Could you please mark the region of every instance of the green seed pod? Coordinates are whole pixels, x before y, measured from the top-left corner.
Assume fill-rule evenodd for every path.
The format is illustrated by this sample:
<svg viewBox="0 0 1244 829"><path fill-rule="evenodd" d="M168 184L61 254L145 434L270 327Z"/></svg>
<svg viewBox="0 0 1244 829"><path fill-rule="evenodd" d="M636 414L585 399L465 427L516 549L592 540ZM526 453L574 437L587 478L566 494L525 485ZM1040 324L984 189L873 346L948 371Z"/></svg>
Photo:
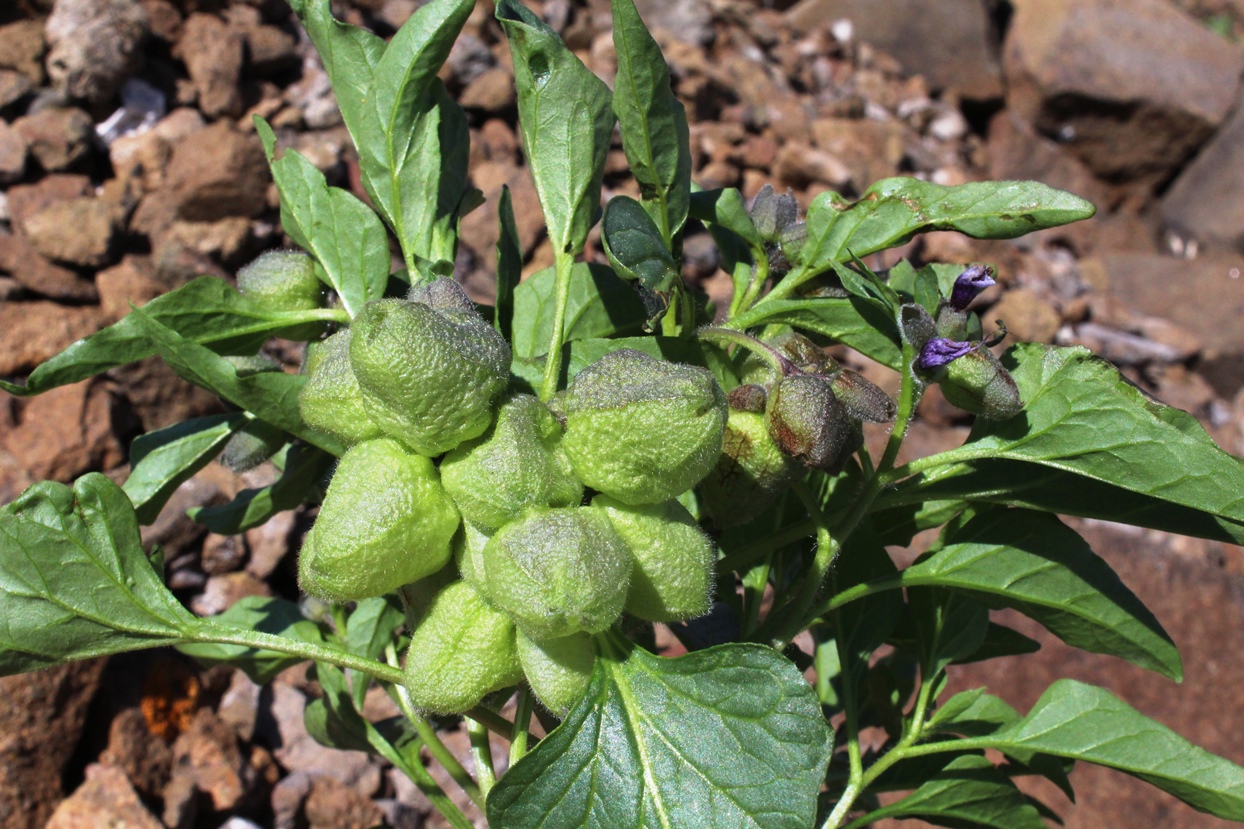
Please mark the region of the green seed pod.
<svg viewBox="0 0 1244 829"><path fill-rule="evenodd" d="M237 275L237 287L242 294L266 309L285 312L313 310L324 306L326 294L324 286L316 276L313 259L301 251L280 250L266 252L240 270ZM323 332L326 323L317 321L298 325L279 332L282 337L295 340L315 339Z"/></svg>
<svg viewBox="0 0 1244 829"><path fill-rule="evenodd" d="M475 706L486 694L519 683L523 675L516 648L514 623L504 614L493 610L468 583L457 581L442 589L429 606L412 634L406 655L404 684L412 702L420 710L440 714L459 714Z"/></svg>
<svg viewBox="0 0 1244 829"><path fill-rule="evenodd" d="M454 539L454 556L461 578L470 584L479 592L486 595L487 590L483 560L483 550L490 537L468 520L464 520Z"/></svg>
<svg viewBox="0 0 1244 829"><path fill-rule="evenodd" d="M631 349L611 352L582 371L555 402L564 416L566 429L563 446L577 476L585 485L630 504L657 503L674 497L696 485L713 468L720 452L727 410L725 394L710 373L702 368L665 362Z"/></svg>
<svg viewBox="0 0 1244 829"><path fill-rule="evenodd" d="M442 482L465 518L490 534L516 518L529 507L565 507L579 505L583 495L583 485L577 480L561 447L562 427L543 403L531 395L516 395L501 405L492 428L482 436L462 444L448 453L440 465Z"/></svg>
<svg viewBox="0 0 1244 829"><path fill-rule="evenodd" d="M699 489L705 509L717 527L724 528L740 525L760 515L783 491L806 474L806 467L782 451L770 435L764 416L760 413L731 409L727 422L722 453L714 470L701 482Z"/></svg>
<svg viewBox="0 0 1244 829"><path fill-rule="evenodd" d="M603 509L631 553L634 561L625 607L626 611L642 619L662 622L679 621L703 615L710 608L716 549L685 507L674 499L654 505L630 506L602 494L593 499L593 506Z"/></svg>
<svg viewBox="0 0 1244 829"><path fill-rule="evenodd" d="M350 347L350 363L360 386L369 416L385 433L400 440L418 452L433 458L484 432L493 421L494 401L508 384L511 350L503 338L474 311L435 309L423 303L392 299L370 301L355 319Z"/></svg>
<svg viewBox="0 0 1244 829"><path fill-rule="evenodd" d="M1005 419L1013 416L1021 410L1023 405L1017 385L1008 371L987 348L980 347L972 350L948 363L939 382L943 395L953 405L988 419Z"/></svg>
<svg viewBox="0 0 1244 829"><path fill-rule="evenodd" d="M308 381L299 394L299 409L304 422L313 429L333 437L348 447L363 441L381 437L384 433L368 416L359 384L351 367L350 356L351 328L346 328L337 332L308 352Z"/></svg>
<svg viewBox="0 0 1244 829"><path fill-rule="evenodd" d="M590 634L580 633L555 639L536 641L529 638L520 629L516 638L518 657L528 681L538 700L557 717L564 717L583 696L589 686L596 657Z"/></svg>
<svg viewBox="0 0 1244 829"><path fill-rule="evenodd" d="M497 607L509 614L523 631L535 639L553 639L579 632L597 633L611 626L623 610L632 563L629 551L603 511L589 507L534 509L500 529L485 546L483 554L488 599Z"/></svg>
<svg viewBox="0 0 1244 829"><path fill-rule="evenodd" d="M253 420L231 436L220 456L220 463L234 473L241 473L256 467L274 455L286 442L288 437L283 430L260 420Z"/></svg>
<svg viewBox="0 0 1244 829"><path fill-rule="evenodd" d="M381 595L438 571L449 560L452 540L460 521L456 508L441 486L434 466L428 458L413 454L392 439L382 438L361 443L346 452L338 465L313 528L306 536L299 558L299 580L303 591L311 595L338 603Z"/></svg>
<svg viewBox="0 0 1244 829"><path fill-rule="evenodd" d="M846 411L836 398L830 380L817 375L798 374L785 377L777 382L769 395L765 417L770 435L781 450L812 468L831 470L836 466L849 439L851 430Z"/></svg>

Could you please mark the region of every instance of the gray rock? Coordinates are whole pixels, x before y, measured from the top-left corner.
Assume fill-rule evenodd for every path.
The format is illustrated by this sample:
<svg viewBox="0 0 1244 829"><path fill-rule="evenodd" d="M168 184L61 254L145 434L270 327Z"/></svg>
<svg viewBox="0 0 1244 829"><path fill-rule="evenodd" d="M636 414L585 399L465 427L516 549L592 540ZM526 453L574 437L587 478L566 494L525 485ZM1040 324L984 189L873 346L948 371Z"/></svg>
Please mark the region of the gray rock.
<svg viewBox="0 0 1244 829"><path fill-rule="evenodd" d="M1169 178L1208 138L1227 115L1233 103L1244 60L1242 51L1166 0L1018 0L1004 52L1009 107L1044 134L1060 141L1078 155L1096 174L1108 179L1153 186Z"/></svg>
<svg viewBox="0 0 1244 829"><path fill-rule="evenodd" d="M1244 249L1244 107L1237 103L1235 111L1226 123L1176 179L1162 201L1161 216L1167 229L1186 239Z"/></svg>
<svg viewBox="0 0 1244 829"><path fill-rule="evenodd" d="M271 747L278 762L289 772L305 772L311 777L327 775L370 795L378 789L380 784L380 772L370 756L363 752L337 750L320 745L307 733L304 722L306 697L297 689L278 681L266 687L261 695L260 714L256 729L256 737Z"/></svg>
<svg viewBox="0 0 1244 829"><path fill-rule="evenodd" d="M663 29L684 42L704 46L712 42L714 34L711 8L707 0L637 0L636 7L649 29Z"/></svg>
<svg viewBox="0 0 1244 829"><path fill-rule="evenodd" d="M84 99L94 104L104 103L112 97L126 78L136 70L141 60L140 48L148 32L149 24L146 12L140 0L57 0L45 27L48 45L47 68L51 81L59 90L73 98Z"/></svg>

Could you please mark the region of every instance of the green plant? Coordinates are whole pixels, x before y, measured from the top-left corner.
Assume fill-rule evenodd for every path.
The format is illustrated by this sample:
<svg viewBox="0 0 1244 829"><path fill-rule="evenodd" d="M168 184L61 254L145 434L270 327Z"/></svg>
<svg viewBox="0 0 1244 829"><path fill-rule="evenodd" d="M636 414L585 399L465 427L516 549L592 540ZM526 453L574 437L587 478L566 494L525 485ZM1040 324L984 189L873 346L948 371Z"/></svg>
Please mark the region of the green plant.
<svg viewBox="0 0 1244 829"><path fill-rule="evenodd" d="M1041 827L1049 812L1020 793L1013 778L1041 774L1065 789L1072 760L1100 763L1140 777L1201 810L1244 821L1244 769L1202 751L1099 688L1061 680L1024 716L981 688L944 698L948 665L1031 650L1035 643L989 619L989 608L1016 608L1074 647L1118 657L1178 680L1180 656L1156 619L1056 513L1120 520L1237 543L1244 540L1244 462L1219 450L1189 415L1153 402L1086 350L1019 343L997 358L968 303L991 280L988 268L898 264L881 277L860 260L931 229L1002 239L1092 216L1086 201L1035 183L999 182L946 187L899 177L876 183L854 204L823 192L806 209L766 187L749 206L737 190L692 191L687 123L658 49L629 0L613 0L618 75L612 92L516 0L496 4L517 73L522 139L555 249L555 266L522 282L512 206L502 197L495 306L476 309L450 279L460 217L479 201L467 183L466 118L435 76L475 2L431 0L388 42L331 18L326 0L292 0L334 83L373 208L335 187L296 152L275 153L275 134L259 119L290 238L307 253L256 262L235 288L206 276L164 295L39 366L12 394L33 395L151 355L231 404L229 413L195 419L138 438L123 487L98 474L35 486L0 511L0 673L13 673L129 649L173 645L203 661L233 663L263 682L288 665L311 659L324 696L306 709L308 729L325 744L377 753L410 776L455 827L471 825L422 765L425 748L499 827L858 827L887 815L956 826ZM335 604L329 621L314 621L284 599L244 600L217 618L195 619L163 585L160 552L143 553L137 528L154 520L175 488L237 440L236 466L272 457L279 480L192 516L219 533L239 533L307 500L323 502L299 561L303 588ZM962 447L898 465L899 451L924 390L933 383L978 419ZM681 280L680 243L690 221L711 231L736 288L722 323ZM603 163L616 122L642 198L613 197L600 220L607 265L577 261L599 213ZM898 402L824 353L823 345L842 342L900 377ZM311 338L303 374L288 374L253 358L270 336ZM428 714L464 716L474 749L473 776L445 749ZM373 683L390 692L406 717L372 724L358 712ZM670 622L691 653L671 660L649 653L652 619ZM885 550L933 527L941 534L913 565L899 571ZM487 730L511 739L510 769L497 780ZM536 743L530 732L533 695L560 723ZM877 458L863 439L863 421L893 424ZM886 743L865 754L859 732L881 726ZM406 267L389 273L390 232ZM875 795L886 790L911 792L882 808ZM515 715L499 712L517 686ZM806 630L811 653L790 646Z"/></svg>

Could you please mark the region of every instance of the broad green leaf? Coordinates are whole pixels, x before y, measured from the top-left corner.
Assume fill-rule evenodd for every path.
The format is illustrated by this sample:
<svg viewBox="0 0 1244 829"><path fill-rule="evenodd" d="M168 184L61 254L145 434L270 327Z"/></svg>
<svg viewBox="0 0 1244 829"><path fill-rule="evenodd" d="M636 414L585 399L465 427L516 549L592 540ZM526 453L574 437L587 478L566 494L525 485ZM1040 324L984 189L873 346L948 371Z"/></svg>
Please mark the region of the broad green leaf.
<svg viewBox="0 0 1244 829"><path fill-rule="evenodd" d="M799 264L807 273L817 273L848 259L848 251L860 257L899 245L916 234L936 230L956 230L979 239L1009 239L1038 230L1090 218L1096 209L1084 199L1036 182L973 182L952 187L900 177L881 180L868 188L857 203L845 203L837 193L823 192L810 203L806 218L808 239L799 255Z"/></svg>
<svg viewBox="0 0 1244 829"><path fill-rule="evenodd" d="M290 7L299 18L311 39L328 75L345 123L356 145L360 143L363 114L368 92L372 84L374 69L384 52L386 45L383 39L368 30L336 20L331 13L329 0L289 0Z"/></svg>
<svg viewBox="0 0 1244 829"><path fill-rule="evenodd" d="M912 588L907 591L909 607L915 618L915 626L920 649L922 673L929 682L950 664L969 656L978 650L984 642L989 629L989 613L987 607L963 595L940 589Z"/></svg>
<svg viewBox="0 0 1244 829"><path fill-rule="evenodd" d="M646 312L635 291L606 266L576 262L571 272L564 328L566 341L602 337L639 332L646 318ZM556 277L554 269L550 267L542 270L520 283L514 290L514 314L513 347L515 359L529 359L543 356L551 337L555 306Z"/></svg>
<svg viewBox="0 0 1244 829"><path fill-rule="evenodd" d="M1068 644L1093 652L1111 654L1177 680L1183 675L1178 651L1157 620L1102 559L1096 556L1081 537L1051 515L1021 510L994 510L973 518L947 538L943 547L902 572L903 586L939 586L964 592L993 606L1011 607L1035 619Z"/></svg>
<svg viewBox="0 0 1244 829"><path fill-rule="evenodd" d="M616 274L625 280L638 282L644 289L657 294L667 294L681 277L679 265L670 252L668 244L650 215L640 203L627 196L619 195L610 200L606 207L602 222L602 239L607 256Z"/></svg>
<svg viewBox="0 0 1244 829"><path fill-rule="evenodd" d="M280 193L282 226L293 241L314 257L328 286L337 292L348 315L355 316L366 302L383 296L389 273L388 237L381 221L369 207L346 190L328 186L324 175L302 155L287 149L278 160L275 156L275 135L263 119L255 115L254 123L265 149L275 182Z"/></svg>
<svg viewBox="0 0 1244 829"><path fill-rule="evenodd" d="M1148 718L1101 688L1065 679L1052 684L1023 719L993 734L970 741L1004 751L1027 750L1094 763L1129 773L1177 797L1194 808L1229 820L1244 821L1244 768L1197 747L1164 726Z"/></svg>
<svg viewBox="0 0 1244 829"><path fill-rule="evenodd" d="M1034 653L1040 650L1041 644L1011 628L990 621L983 641L977 649L954 660L954 664L968 664L1002 657Z"/></svg>
<svg viewBox="0 0 1244 829"><path fill-rule="evenodd" d="M142 310L135 309L129 316L163 359L178 376L213 393L262 419L331 453L339 455L344 451L331 439L306 427L299 412L298 395L306 380L306 376L274 372L264 372L241 376L229 362L204 346L195 343L162 324Z"/></svg>
<svg viewBox="0 0 1244 829"><path fill-rule="evenodd" d="M333 318L331 311L276 312L265 309L243 296L225 280L214 277L201 277L144 305L143 312L189 341L211 346L212 352L228 354L254 354L267 337L277 335L284 329L308 322ZM82 380L116 367L152 356L157 350L132 312L116 323L74 343L36 368L29 377L25 386L0 381L0 389L22 396L38 394L53 388Z"/></svg>
<svg viewBox="0 0 1244 829"><path fill-rule="evenodd" d="M534 14L515 0L498 0L495 13L508 38L516 76L520 128L523 144L555 250L574 255L580 253L599 209L603 169L615 121L611 106L612 92L564 44L558 36Z"/></svg>
<svg viewBox="0 0 1244 829"><path fill-rule="evenodd" d="M200 625L168 591L144 553L132 504L122 489L100 473L88 473L70 486L46 481L28 488L18 499L0 509L0 675L9 675L116 652L177 643Z"/></svg>
<svg viewBox="0 0 1244 829"><path fill-rule="evenodd" d="M617 117L627 160L640 189L645 208L649 210L668 251L672 249L672 241L682 228L688 214L691 176L691 161L688 126L684 107L672 91L669 71L660 48L643 23L632 0L612 0L613 36L618 66L614 87L613 109Z"/></svg>
<svg viewBox="0 0 1244 829"><path fill-rule="evenodd" d="M763 248L763 242L754 224L742 195L736 187L694 192L690 197L689 210L691 216L708 225L718 225L736 234L754 250Z"/></svg>
<svg viewBox="0 0 1244 829"><path fill-rule="evenodd" d="M191 419L141 436L131 444L130 455L131 471L122 488L133 503L140 524L149 524L153 522L169 498L178 487L210 462L223 448L231 436L249 421L243 413L228 413Z"/></svg>
<svg viewBox="0 0 1244 829"><path fill-rule="evenodd" d="M316 663L315 672L323 693L321 697L308 703L304 711L304 721L310 735L318 742L331 748L369 752L384 758L411 776L409 758L417 756L418 748L414 732L404 718L394 718L377 723L373 723L364 718L356 708L344 672L331 665Z"/></svg>
<svg viewBox="0 0 1244 829"><path fill-rule="evenodd" d="M497 244L496 281L496 296L493 322L498 332L508 341L512 341L514 310L514 294L522 279L523 253L518 234L509 185L503 185L498 203L499 223L499 235Z"/></svg>
<svg viewBox="0 0 1244 829"><path fill-rule="evenodd" d="M284 469L278 480L269 486L243 490L231 501L222 505L194 508L187 513L194 521L221 535L234 535L263 524L277 513L295 508L304 502L328 473L336 460L336 456L312 447L294 446L288 452Z"/></svg>
<svg viewBox="0 0 1244 829"><path fill-rule="evenodd" d="M895 370L899 369L902 360L899 334L893 316L886 313L870 302L857 297L813 297L803 299L766 301L759 304L751 311L734 321L736 327L751 327L770 324L784 324L832 338L849 346L872 359Z"/></svg>
<svg viewBox="0 0 1244 829"><path fill-rule="evenodd" d="M885 591L845 605L834 611L830 618L836 634L841 662L844 668L844 680L856 688L866 675L874 651L883 643L900 621L904 608L902 595L897 591ZM828 577L833 594L871 580L895 577L896 568L877 539L861 527L844 545ZM854 689L845 689L853 695Z"/></svg>
<svg viewBox="0 0 1244 829"><path fill-rule="evenodd" d="M380 596L358 602L354 611L349 615L345 639L347 647L351 652L370 658L383 661L384 654L387 646L395 642L395 630L405 622L404 612L390 596Z"/></svg>
<svg viewBox="0 0 1244 829"><path fill-rule="evenodd" d="M508 772L488 796L488 816L494 829L655 827L684 829L732 827L787 827L803 829L811 825L831 749L830 736L813 691L792 664L770 648L753 645L724 645L666 660L634 648L624 660L599 657L586 697L572 709L565 721Z"/></svg>
<svg viewBox="0 0 1244 829"><path fill-rule="evenodd" d="M890 805L874 811L848 824L847 829L868 826L884 818L905 819L921 819L937 825L984 827L991 829L1047 829L1047 825L1037 810L1004 774L984 757L968 755L955 758L940 771L908 796Z"/></svg>
<svg viewBox="0 0 1244 829"><path fill-rule="evenodd" d="M940 706L926 724L924 733L929 735L940 734L956 734L967 737L988 736L1020 719L1017 711L1003 700L986 692L982 687L958 693Z"/></svg>
<svg viewBox="0 0 1244 829"><path fill-rule="evenodd" d="M255 596L248 596L239 600L223 613L203 620L209 624L258 631L313 644L323 644L323 636L317 625L303 615L297 604L283 599ZM179 650L205 664L229 664L242 670L253 681L259 684L266 684L282 671L306 660L302 657L279 652L237 645L211 642L196 642L177 646ZM204 634L210 637L210 629Z"/></svg>

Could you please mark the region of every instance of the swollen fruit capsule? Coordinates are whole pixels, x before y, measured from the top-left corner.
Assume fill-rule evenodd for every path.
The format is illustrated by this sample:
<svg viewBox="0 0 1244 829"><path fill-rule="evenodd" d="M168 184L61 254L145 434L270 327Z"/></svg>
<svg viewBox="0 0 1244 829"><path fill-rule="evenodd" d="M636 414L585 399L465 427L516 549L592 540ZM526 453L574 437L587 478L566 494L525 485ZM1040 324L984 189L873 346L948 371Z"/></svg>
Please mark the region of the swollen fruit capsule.
<svg viewBox="0 0 1244 829"><path fill-rule="evenodd" d="M553 639L579 632L596 633L608 628L620 616L625 602L632 561L628 549L602 510L586 507L534 510L501 528L484 546L483 559L488 596L494 605L511 616L522 631L536 639Z"/></svg>
<svg viewBox="0 0 1244 829"><path fill-rule="evenodd" d="M406 655L404 681L411 702L420 710L440 714L458 714L473 708L486 694L519 683L523 675L516 648L514 623L505 615L491 608L469 583L457 581L440 590L412 634Z"/></svg>
<svg viewBox="0 0 1244 829"><path fill-rule="evenodd" d="M368 415L359 384L350 365L351 328L346 328L337 332L316 346L308 355L308 380L299 394L299 408L303 421L313 429L333 437L348 447L363 441L380 437L384 434Z"/></svg>
<svg viewBox="0 0 1244 829"><path fill-rule="evenodd" d="M411 453L394 440L384 438L364 442L347 451L338 465L313 528L306 536L299 558L299 582L306 594L337 603L378 596L434 573L447 563L451 553L451 542L461 520L455 507L441 485L435 468L428 458Z"/></svg>
<svg viewBox="0 0 1244 829"><path fill-rule="evenodd" d="M1009 372L987 348L979 347L948 363L939 382L942 393L951 404L987 419L1004 419L1014 416L1023 408L1018 387Z"/></svg>
<svg viewBox="0 0 1244 829"><path fill-rule="evenodd" d="M649 504L669 500L696 485L714 466L720 452L727 411L726 396L709 371L702 368L665 362L629 348L609 353L579 373L553 404L565 418L566 434L562 444L575 472L585 485L629 504Z"/></svg>
<svg viewBox="0 0 1244 829"><path fill-rule="evenodd" d="M323 307L326 297L324 286L315 275L314 263L310 256L300 251L280 250L266 252L241 269L237 275L238 290L245 296L264 308L274 311L289 312L313 310ZM323 331L325 324L317 321L298 325L282 331L281 336L296 340L313 339Z"/></svg>
<svg viewBox="0 0 1244 829"><path fill-rule="evenodd" d="M596 657L590 634L580 633L555 639L537 641L529 638L520 630L516 636L517 652L524 674L538 700L556 716L564 717L573 705L581 699L589 686Z"/></svg>
<svg viewBox="0 0 1244 829"><path fill-rule="evenodd" d="M763 512L780 494L807 472L805 466L781 450L770 435L763 414L731 408L729 414L721 454L715 468L700 484L699 489L704 507L717 527L726 528L745 523Z"/></svg>

